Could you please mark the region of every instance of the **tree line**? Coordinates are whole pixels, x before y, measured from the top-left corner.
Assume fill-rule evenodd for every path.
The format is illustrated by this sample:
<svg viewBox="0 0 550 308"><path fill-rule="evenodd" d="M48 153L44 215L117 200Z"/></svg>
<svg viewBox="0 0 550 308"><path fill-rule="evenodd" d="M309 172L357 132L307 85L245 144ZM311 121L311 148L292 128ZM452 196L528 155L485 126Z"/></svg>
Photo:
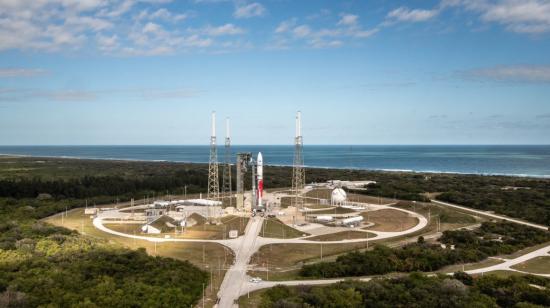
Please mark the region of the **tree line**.
<svg viewBox="0 0 550 308"><path fill-rule="evenodd" d="M548 307L550 303L550 279L531 276L500 278L494 275L487 275L478 278L474 278L467 274L459 272L452 277L443 276L429 277L416 273L399 278L391 279L376 279L366 282L350 280L326 286L307 286L289 287L280 285L265 291L261 297L260 307L281 308L321 307L440 307L459 308L482 307Z"/></svg>
<svg viewBox="0 0 550 308"><path fill-rule="evenodd" d="M439 240L445 246L424 242L421 236L418 242L406 245L400 248L389 248L382 245L375 246L373 250L368 250L363 252L355 251L340 256L334 261L304 265L300 271L301 276L306 277L327 278L378 275L394 272L410 272L419 271L426 272L435 271L452 264L476 262L483 260L490 256L502 254L508 254L527 247L550 241L550 232L505 222L484 222L479 229L473 231L467 230L445 231Z"/></svg>

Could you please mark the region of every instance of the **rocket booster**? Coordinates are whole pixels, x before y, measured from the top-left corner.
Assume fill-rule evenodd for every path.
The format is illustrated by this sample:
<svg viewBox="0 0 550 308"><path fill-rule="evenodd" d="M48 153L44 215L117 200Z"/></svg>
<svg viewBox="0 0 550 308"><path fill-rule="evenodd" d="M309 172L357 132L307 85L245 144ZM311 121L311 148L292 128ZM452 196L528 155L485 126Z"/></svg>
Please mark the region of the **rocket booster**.
<svg viewBox="0 0 550 308"><path fill-rule="evenodd" d="M263 188L263 158L261 152L259 152L257 158L257 187L258 195L257 193L258 202L259 203L257 203L259 207L262 207Z"/></svg>

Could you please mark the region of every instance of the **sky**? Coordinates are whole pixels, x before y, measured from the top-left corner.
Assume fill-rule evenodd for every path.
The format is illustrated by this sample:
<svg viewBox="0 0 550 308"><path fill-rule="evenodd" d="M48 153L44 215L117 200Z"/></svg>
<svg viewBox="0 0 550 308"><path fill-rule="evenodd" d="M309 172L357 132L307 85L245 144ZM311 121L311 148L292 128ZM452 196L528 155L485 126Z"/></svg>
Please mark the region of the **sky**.
<svg viewBox="0 0 550 308"><path fill-rule="evenodd" d="M304 144L550 144L550 0L441 0L403 1L369 0L362 1L280 0L0 0L0 145L44 145L209 144L211 111L216 111L219 139L224 137L223 120L230 117L233 144L293 144L295 113L301 110Z"/></svg>

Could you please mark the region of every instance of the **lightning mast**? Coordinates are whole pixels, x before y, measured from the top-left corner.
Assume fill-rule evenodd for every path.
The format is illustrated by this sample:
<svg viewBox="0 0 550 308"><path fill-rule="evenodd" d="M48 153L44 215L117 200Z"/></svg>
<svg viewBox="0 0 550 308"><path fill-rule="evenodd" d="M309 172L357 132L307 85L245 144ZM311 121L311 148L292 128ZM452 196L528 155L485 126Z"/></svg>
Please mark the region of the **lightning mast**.
<svg viewBox="0 0 550 308"><path fill-rule="evenodd" d="M297 111L296 120L295 140L294 144L295 148L294 155L293 167L292 188L294 195L293 204L297 209L301 209L303 207L304 201L300 194L305 186L305 175L303 153L303 140L301 130L301 112Z"/></svg>
<svg viewBox="0 0 550 308"><path fill-rule="evenodd" d="M218 165L217 153L216 130L216 124L215 126L216 117L215 112L212 112L212 129L210 141L210 154L209 163L208 184L208 188L207 199L219 199L219 188Z"/></svg>
<svg viewBox="0 0 550 308"><path fill-rule="evenodd" d="M225 195L229 197L229 206L232 206L232 189L231 166L231 144L230 129L230 125L229 118L226 118L226 127L225 150L225 158L223 170L223 174L222 191Z"/></svg>

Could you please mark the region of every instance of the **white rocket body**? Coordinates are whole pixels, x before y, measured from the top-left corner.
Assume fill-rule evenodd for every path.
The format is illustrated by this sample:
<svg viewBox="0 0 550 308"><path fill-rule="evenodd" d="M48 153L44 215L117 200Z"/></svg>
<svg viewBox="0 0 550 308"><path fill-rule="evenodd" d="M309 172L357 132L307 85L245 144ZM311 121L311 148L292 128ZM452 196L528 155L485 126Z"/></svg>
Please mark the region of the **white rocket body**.
<svg viewBox="0 0 550 308"><path fill-rule="evenodd" d="M263 158L261 152L258 153L257 162L257 189L258 207L262 207L263 189Z"/></svg>

